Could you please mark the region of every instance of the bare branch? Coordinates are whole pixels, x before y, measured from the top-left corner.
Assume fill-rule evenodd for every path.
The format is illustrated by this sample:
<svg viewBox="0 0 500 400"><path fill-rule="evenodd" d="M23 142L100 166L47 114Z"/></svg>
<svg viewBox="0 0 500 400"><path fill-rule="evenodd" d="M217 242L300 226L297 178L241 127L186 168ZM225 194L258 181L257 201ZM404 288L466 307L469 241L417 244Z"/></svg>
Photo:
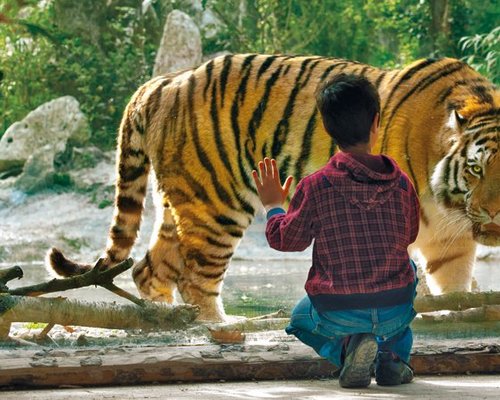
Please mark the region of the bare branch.
<svg viewBox="0 0 500 400"><path fill-rule="evenodd" d="M133 264L133 260L130 258L107 270L102 270L101 267L102 260L99 260L93 269L84 274L62 279L53 279L47 282L29 286L8 290L7 293L18 296L39 296L44 294L68 290L88 286L96 285L104 287L107 285L112 284L113 280L116 276L129 269ZM121 293L126 292L120 289Z"/></svg>
<svg viewBox="0 0 500 400"><path fill-rule="evenodd" d="M145 305L145 300L138 298L130 293L116 286L116 285L112 283L108 283L99 285L109 290L117 295L125 298L129 300L139 306L144 307Z"/></svg>
<svg viewBox="0 0 500 400"><path fill-rule="evenodd" d="M18 266L15 266L4 270L0 270L0 284L5 284L9 281L14 279L17 278L19 279L23 277L23 273L22 269Z"/></svg>

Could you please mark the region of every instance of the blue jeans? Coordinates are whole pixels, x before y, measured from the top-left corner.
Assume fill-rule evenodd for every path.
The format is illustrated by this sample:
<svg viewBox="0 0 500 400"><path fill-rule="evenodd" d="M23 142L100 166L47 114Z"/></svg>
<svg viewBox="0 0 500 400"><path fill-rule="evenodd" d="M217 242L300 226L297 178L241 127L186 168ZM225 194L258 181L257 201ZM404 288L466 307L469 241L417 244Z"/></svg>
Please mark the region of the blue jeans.
<svg viewBox="0 0 500 400"><path fill-rule="evenodd" d="M309 297L305 296L293 309L289 325L286 329L286 333L295 335L300 341L313 348L317 353L337 366L341 367L343 363L343 350L346 339L352 335L362 333L373 333L376 337L380 351L392 352L399 356L402 360L408 363L413 342L413 336L409 325L416 315L413 305L413 300L408 303L390 307L328 311L323 313L318 313L310 301ZM414 286L416 288L417 279ZM414 298L416 293L414 288Z"/></svg>

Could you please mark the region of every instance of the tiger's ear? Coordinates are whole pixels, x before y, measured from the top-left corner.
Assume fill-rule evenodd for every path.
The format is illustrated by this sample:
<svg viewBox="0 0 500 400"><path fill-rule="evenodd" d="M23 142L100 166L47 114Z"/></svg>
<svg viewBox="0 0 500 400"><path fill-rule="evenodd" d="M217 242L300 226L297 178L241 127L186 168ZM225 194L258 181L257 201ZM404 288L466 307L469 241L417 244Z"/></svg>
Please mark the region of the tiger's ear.
<svg viewBox="0 0 500 400"><path fill-rule="evenodd" d="M464 129L467 122L466 118L465 118L455 109L453 109L450 114L449 121L448 119L447 125L455 131L458 132L462 132Z"/></svg>

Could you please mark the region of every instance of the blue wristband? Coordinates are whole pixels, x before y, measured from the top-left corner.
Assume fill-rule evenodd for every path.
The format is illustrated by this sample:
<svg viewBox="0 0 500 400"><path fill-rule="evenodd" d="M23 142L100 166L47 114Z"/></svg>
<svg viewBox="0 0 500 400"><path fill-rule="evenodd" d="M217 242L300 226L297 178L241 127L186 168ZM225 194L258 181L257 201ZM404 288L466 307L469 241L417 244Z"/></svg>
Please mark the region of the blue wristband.
<svg viewBox="0 0 500 400"><path fill-rule="evenodd" d="M279 214L285 214L286 212L283 208L279 207L274 207L268 211L266 215L268 221L272 216Z"/></svg>

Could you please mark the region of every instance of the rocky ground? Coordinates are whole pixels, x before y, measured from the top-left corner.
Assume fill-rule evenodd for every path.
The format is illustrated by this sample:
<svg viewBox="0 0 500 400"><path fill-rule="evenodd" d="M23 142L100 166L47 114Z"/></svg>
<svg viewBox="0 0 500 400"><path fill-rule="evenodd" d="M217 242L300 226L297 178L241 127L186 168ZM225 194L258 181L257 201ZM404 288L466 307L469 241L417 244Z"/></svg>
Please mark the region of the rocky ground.
<svg viewBox="0 0 500 400"><path fill-rule="evenodd" d="M113 153L99 155L100 160L93 167L78 169L69 173L73 183L70 187L43 190L31 195L17 189L13 183L16 178L0 181L0 263L42 261L46 252L50 247L55 246L60 248L76 259L88 262L95 260L101 255L106 243L107 235L113 212L114 181L115 175ZM247 231L244 238L235 255L236 258L289 259L307 259L310 255L310 250L300 254L280 253L269 248L263 235L264 225L263 213L258 215L255 222ZM155 215L151 194L150 184L139 238L133 250L132 257L141 258L147 249Z"/></svg>

